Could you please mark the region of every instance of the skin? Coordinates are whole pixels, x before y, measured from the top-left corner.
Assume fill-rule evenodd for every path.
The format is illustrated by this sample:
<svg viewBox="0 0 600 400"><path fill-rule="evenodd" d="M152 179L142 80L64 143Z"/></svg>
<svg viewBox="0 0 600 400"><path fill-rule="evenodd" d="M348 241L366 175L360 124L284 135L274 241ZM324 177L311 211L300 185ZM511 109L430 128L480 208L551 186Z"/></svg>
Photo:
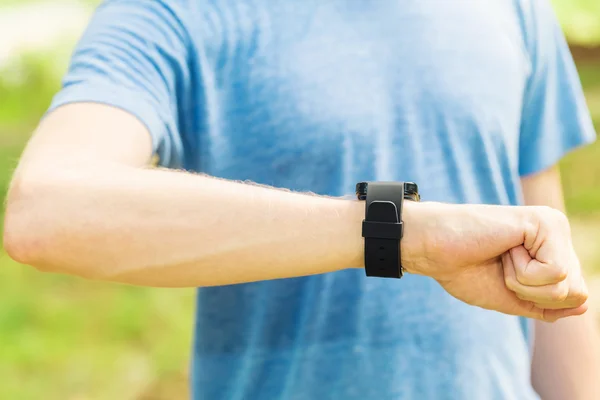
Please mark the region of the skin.
<svg viewBox="0 0 600 400"><path fill-rule="evenodd" d="M302 194L181 172L147 168L151 155L150 135L139 121L123 111L97 104L72 104L59 109L44 119L28 145L16 171L8 195L5 225L5 248L14 259L42 270L139 285L170 287L190 287L222 285L323 273L346 268L363 268L363 241L360 231L365 205L357 201ZM406 227L402 248L403 265L408 272L429 276L437 280L450 294L467 303L488 309L550 321L566 316L583 314L587 309L587 290L572 246L568 221L563 213L548 207L518 207L408 202L403 216Z"/></svg>
<svg viewBox="0 0 600 400"><path fill-rule="evenodd" d="M4 238L5 249L13 259L47 272L72 274L86 278L160 287L193 287L230 284L324 273L347 268L363 268L363 240L360 233L365 204L355 201L293 192L176 171L148 168L152 155L150 137L144 126L133 116L109 106L82 103L64 106L44 118L23 154L8 192ZM402 243L403 264L407 272L433 277L452 295L466 303L492 310L549 321L586 313L588 294L579 263L573 249L569 225L560 202L547 200L546 175L523 180L526 201L543 206L518 207L407 202L404 212L405 234ZM595 390L593 378L598 376L597 358L591 355L599 342L588 317L567 318L556 324L538 324L532 382L544 398L584 398ZM588 344L574 351L569 343ZM552 199L561 199L554 189ZM561 187L555 178L552 187Z"/></svg>
<svg viewBox="0 0 600 400"><path fill-rule="evenodd" d="M600 397L600 336L594 317L596 313L589 312L582 316L563 319L552 324L536 320L532 372L532 384L543 400L579 399L596 399ZM538 174L524 178L522 184L525 203L531 205L545 205L564 211L564 203L559 171L556 166Z"/></svg>

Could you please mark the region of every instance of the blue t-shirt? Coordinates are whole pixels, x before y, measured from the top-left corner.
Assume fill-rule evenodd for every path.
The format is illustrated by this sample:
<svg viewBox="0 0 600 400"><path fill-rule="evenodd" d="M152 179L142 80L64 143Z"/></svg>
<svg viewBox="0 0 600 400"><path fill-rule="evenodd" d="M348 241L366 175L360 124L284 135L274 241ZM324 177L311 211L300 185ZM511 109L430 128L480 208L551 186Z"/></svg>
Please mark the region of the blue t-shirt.
<svg viewBox="0 0 600 400"><path fill-rule="evenodd" d="M105 103L128 111L146 124L163 166L204 172L215 176L337 196L351 194L358 180L410 180L418 182L424 199L455 203L519 204L522 200L520 177L553 166L567 151L593 140L595 135L571 55L547 0L436 1L276 0L111 0L100 6L77 48L62 91L56 96L51 109L67 103L87 101ZM451 297L431 278L410 275L401 280L367 279L361 270L348 270L325 275L198 289L196 334L191 375L194 399L370 399L537 399L530 383L531 325L526 320L469 306Z"/></svg>

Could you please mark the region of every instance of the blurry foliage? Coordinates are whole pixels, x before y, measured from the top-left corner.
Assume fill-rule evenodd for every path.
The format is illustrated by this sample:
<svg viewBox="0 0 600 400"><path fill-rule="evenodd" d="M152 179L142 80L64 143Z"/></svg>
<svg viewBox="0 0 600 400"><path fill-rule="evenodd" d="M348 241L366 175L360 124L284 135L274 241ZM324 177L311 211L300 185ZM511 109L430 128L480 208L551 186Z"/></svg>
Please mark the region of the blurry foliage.
<svg viewBox="0 0 600 400"><path fill-rule="evenodd" d="M62 399L133 399L152 391L157 382L168 386L171 397L160 398L186 398L187 386L185 378L193 327L193 290L171 290L135 287L91 282L60 275L46 275L12 262L0 248L0 399Z"/></svg>
<svg viewBox="0 0 600 400"><path fill-rule="evenodd" d="M576 151L564 158L561 162L561 167L566 205L571 215L584 215L600 213L600 140L592 145ZM587 101L597 130L600 126L600 58L596 61L580 61L577 66L585 91Z"/></svg>
<svg viewBox="0 0 600 400"><path fill-rule="evenodd" d="M0 0L0 7L27 4L31 4L47 2L49 0ZM65 1L76 3L81 3L87 5L94 5L99 4L103 0L67 0Z"/></svg>
<svg viewBox="0 0 600 400"><path fill-rule="evenodd" d="M78 399L158 399L187 398L188 387L186 369L193 329L193 290L165 290L90 282L65 276L42 274L28 267L17 265L3 252L0 238L0 399ZM0 71L0 200L2 204L14 168L25 143L60 86L60 78L65 72L73 40L67 38L56 47L43 52L25 54ZM0 208L0 233L3 220ZM0 0L0 7L8 1Z"/></svg>
<svg viewBox="0 0 600 400"><path fill-rule="evenodd" d="M56 63L56 58L49 55L25 54L1 71L0 82L0 127L9 130L11 126L16 128L20 125L30 125L40 117L48 107L49 101L60 86L59 72Z"/></svg>
<svg viewBox="0 0 600 400"><path fill-rule="evenodd" d="M600 45L600 0L552 0L554 8L559 18L564 31L570 42L580 45Z"/></svg>

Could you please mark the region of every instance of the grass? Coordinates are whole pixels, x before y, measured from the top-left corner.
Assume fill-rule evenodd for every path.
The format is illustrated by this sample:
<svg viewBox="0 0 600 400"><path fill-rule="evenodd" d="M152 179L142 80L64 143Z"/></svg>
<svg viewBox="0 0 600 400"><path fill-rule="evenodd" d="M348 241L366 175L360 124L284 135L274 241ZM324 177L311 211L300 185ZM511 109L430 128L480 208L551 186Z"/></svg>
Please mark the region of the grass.
<svg viewBox="0 0 600 400"><path fill-rule="evenodd" d="M90 282L70 277L43 274L12 262L0 249L0 399L94 400L131 399L161 400L187 397L186 375L192 331L194 290L151 289ZM39 60L24 59L20 71L26 73L29 90L18 89L6 83L0 84L0 199L4 193L14 166L33 124L43 112L59 83L48 74ZM600 143L567 156L561 164L568 208L574 219L574 232L581 256L590 268L600 271L600 258L594 240L600 232L600 217L594 216L600 209ZM600 127L600 63L584 63L578 66L595 121Z"/></svg>
<svg viewBox="0 0 600 400"><path fill-rule="evenodd" d="M89 282L64 276L40 274L28 267L16 265L0 250L0 355L0 399L132 399L155 393L154 384L167 385L172 396L177 392L183 395L187 389L185 374L192 332L193 290L159 290Z"/></svg>

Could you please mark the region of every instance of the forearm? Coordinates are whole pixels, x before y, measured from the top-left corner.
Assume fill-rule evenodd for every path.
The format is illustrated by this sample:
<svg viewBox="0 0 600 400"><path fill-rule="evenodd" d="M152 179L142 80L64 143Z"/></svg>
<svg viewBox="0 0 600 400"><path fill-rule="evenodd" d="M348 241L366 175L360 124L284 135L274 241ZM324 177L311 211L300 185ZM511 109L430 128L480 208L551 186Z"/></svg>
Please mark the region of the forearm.
<svg viewBox="0 0 600 400"><path fill-rule="evenodd" d="M360 232L365 206L358 202L283 191L180 172L137 168L119 165L102 165L96 167L73 169L44 178L36 172L37 180L16 177L8 198L6 233L13 243L19 243L18 258L41 269L134 284L156 286L195 286L220 285L323 273L363 265L363 244Z"/></svg>
<svg viewBox="0 0 600 400"><path fill-rule="evenodd" d="M589 312L584 315L560 320L552 324L536 321L535 330L535 349L533 359L532 384L543 400L582 399L595 399L600 398L600 383L598 378L600 371L600 345L595 312Z"/></svg>
<svg viewBox="0 0 600 400"><path fill-rule="evenodd" d="M17 170L8 198L5 242L18 244L11 254L20 261L43 270L149 286L196 286L219 285L316 274L363 266L363 240L361 236L361 222L364 216L364 203L280 190L175 171L135 167L113 162L78 160L72 165L58 161L48 170L45 163L26 163ZM477 247L486 254L497 253L523 242L522 230L514 229L522 218L515 208L491 206L464 206L405 202L403 239L401 243L404 267L410 272L429 274L420 267L428 265L427 254L431 252L464 257ZM447 235L435 234L440 230L450 231L463 239L459 245Z"/></svg>

